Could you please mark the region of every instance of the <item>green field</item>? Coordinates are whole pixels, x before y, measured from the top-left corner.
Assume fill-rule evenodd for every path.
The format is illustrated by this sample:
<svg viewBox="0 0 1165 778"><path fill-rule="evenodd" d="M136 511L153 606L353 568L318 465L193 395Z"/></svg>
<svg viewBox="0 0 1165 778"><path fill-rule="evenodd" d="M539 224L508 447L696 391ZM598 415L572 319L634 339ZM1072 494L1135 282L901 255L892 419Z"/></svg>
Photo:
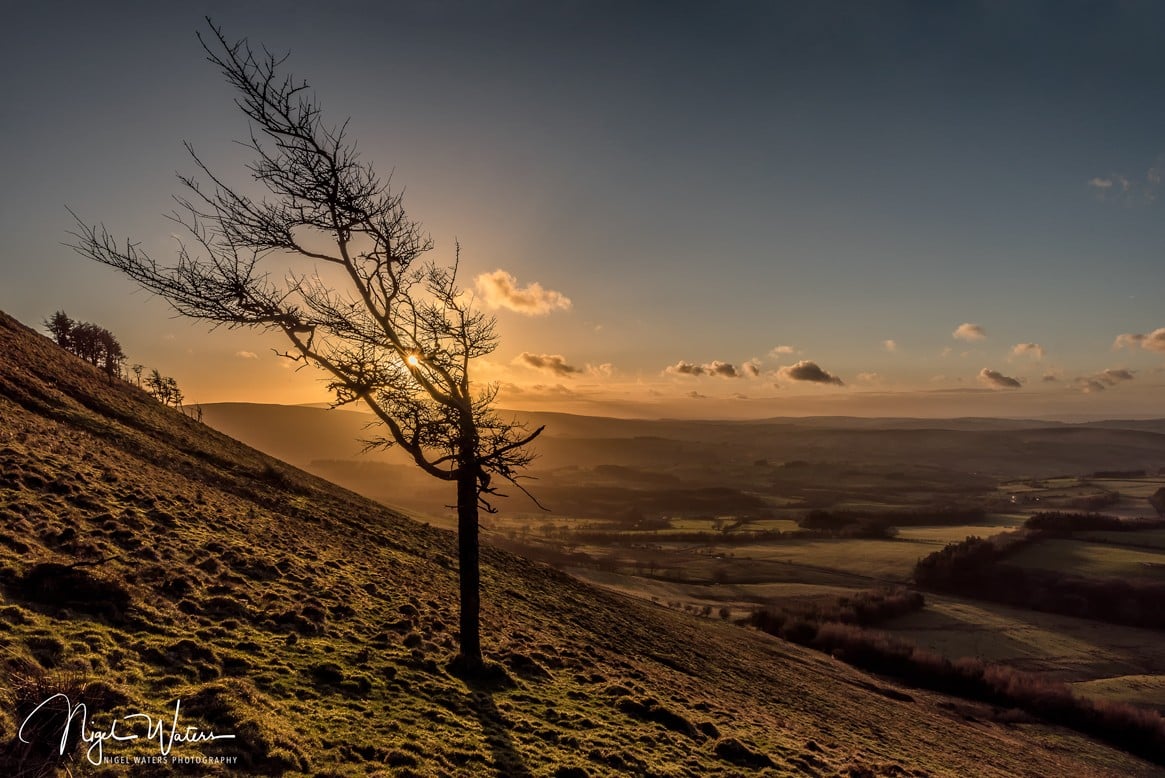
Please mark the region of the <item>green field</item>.
<svg viewBox="0 0 1165 778"><path fill-rule="evenodd" d="M938 550L947 544L961 541L970 536L987 537L1014 529L1024 521L1022 517L1009 521L1009 517L992 515L987 523L946 526L932 526L902 527L897 529L897 539L931 544L935 546L928 553Z"/></svg>
<svg viewBox="0 0 1165 778"><path fill-rule="evenodd" d="M928 594L925 610L886 623L884 627L903 638L952 658L967 656L1008 664L1024 670L1045 673L1067 681L1092 680L1124 675L1165 673L1165 644L1159 632L951 597Z"/></svg>
<svg viewBox="0 0 1165 778"><path fill-rule="evenodd" d="M1064 539L1047 539L1027 547L1008 559L1010 563L1029 568L1049 570L1091 577L1106 577L1165 579L1165 552L1157 552L1147 549L1137 549L1106 544Z"/></svg>
<svg viewBox="0 0 1165 778"><path fill-rule="evenodd" d="M1074 536L1080 540L1123 546L1165 549L1165 529L1161 530L1149 530L1133 532L1086 532L1078 533Z"/></svg>
<svg viewBox="0 0 1165 778"><path fill-rule="evenodd" d="M909 578L917 561L937 549L934 544L895 540L839 539L793 540L776 544L751 545L735 549L734 564L746 564L751 560L783 563L814 568L823 568L885 581L902 582Z"/></svg>
<svg viewBox="0 0 1165 778"><path fill-rule="evenodd" d="M1120 702L1157 709L1165 708L1165 676L1135 674L1073 683L1072 688L1079 695Z"/></svg>

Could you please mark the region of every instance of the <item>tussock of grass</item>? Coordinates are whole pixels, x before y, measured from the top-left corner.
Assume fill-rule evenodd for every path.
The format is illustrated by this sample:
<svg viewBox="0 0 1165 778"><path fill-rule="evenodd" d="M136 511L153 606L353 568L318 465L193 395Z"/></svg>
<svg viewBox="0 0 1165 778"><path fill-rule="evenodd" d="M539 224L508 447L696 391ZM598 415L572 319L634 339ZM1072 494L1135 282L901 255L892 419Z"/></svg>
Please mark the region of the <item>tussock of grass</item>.
<svg viewBox="0 0 1165 778"><path fill-rule="evenodd" d="M206 753L240 754L242 767L253 774L280 775L288 771L308 772L311 768L310 753L315 743L296 730L274 703L245 679L226 679L189 690L182 698L185 712L206 722L207 729L235 735L237 742L223 741L228 744L207 747Z"/></svg>

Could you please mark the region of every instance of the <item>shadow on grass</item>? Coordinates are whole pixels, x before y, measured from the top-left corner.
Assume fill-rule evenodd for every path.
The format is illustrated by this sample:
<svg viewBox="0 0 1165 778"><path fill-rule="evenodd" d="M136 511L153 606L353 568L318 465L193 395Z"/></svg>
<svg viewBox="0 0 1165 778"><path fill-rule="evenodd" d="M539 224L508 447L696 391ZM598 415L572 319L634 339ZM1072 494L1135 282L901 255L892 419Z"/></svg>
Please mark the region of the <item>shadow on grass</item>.
<svg viewBox="0 0 1165 778"><path fill-rule="evenodd" d="M509 733L509 724L494 702L492 688L471 687L469 705L480 722L487 741L493 753L493 765L497 775L509 778L532 778L533 774L526 765Z"/></svg>

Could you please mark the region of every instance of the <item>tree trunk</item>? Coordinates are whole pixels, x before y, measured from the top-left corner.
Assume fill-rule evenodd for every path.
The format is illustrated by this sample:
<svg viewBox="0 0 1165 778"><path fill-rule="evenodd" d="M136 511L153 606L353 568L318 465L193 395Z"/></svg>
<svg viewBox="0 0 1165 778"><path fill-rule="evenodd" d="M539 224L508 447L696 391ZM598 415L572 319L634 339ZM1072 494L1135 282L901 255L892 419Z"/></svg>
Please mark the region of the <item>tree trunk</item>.
<svg viewBox="0 0 1165 778"><path fill-rule="evenodd" d="M475 672L483 666L480 639L480 566L477 487L476 474L467 466L468 472L461 475L457 481L457 495L460 601L460 648L459 663L466 671Z"/></svg>

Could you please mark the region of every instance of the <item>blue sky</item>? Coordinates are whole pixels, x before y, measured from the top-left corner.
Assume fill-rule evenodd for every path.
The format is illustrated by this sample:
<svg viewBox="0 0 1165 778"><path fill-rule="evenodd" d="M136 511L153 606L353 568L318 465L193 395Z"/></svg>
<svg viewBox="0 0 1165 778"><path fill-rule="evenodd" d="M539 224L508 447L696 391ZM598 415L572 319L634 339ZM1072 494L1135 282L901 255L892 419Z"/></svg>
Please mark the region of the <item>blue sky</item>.
<svg viewBox="0 0 1165 778"><path fill-rule="evenodd" d="M1159 295L1165 284L1161 173L1165 171L1165 7L1155 3L524 3L113 3L47 3L11 12L4 42L3 168L10 183L0 195L0 308L31 324L60 308L113 329L133 358L176 376L192 400L317 400L323 391L308 373L290 374L269 351L277 342L248 332L216 332L172 318L165 305L61 246L71 223L65 205L166 257L172 250L169 197L178 190L174 172L191 170L181 143L186 140L229 178L246 158L229 142L247 131L193 35L209 13L228 33L291 52L290 70L308 79L335 120L349 116L362 152L406 191L406 206L433 234L441 257L460 239L466 280L498 270L571 300L539 316L499 307L502 346L479 371L502 384L507 405L635 415L760 416L802 413L1069 416L1165 415L1165 343L1119 335L1150 335L1165 325ZM954 338L960 324L978 324L982 339Z"/></svg>

